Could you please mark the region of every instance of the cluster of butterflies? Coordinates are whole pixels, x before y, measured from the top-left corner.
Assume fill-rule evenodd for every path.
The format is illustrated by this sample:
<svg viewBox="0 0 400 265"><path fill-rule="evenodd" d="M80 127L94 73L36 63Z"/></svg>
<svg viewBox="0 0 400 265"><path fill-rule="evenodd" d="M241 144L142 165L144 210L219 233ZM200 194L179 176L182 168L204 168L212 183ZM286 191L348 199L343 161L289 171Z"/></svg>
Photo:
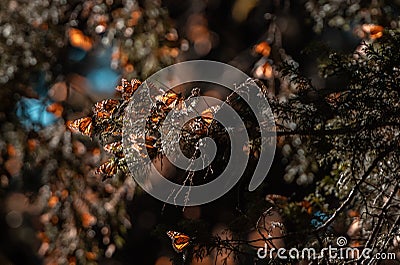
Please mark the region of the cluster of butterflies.
<svg viewBox="0 0 400 265"><path fill-rule="evenodd" d="M112 127L111 122L114 118L118 118L117 116L121 114L126 105L126 101L132 96L134 92L138 89L141 84L140 80L133 79L130 83L126 79L122 79L122 85L117 85L116 90L122 94L122 100L116 99L108 99L97 102L93 107L93 115L86 117L80 118L73 121L68 121L67 124L68 128L75 132L79 132L87 136L91 137L95 134L97 134L101 131L103 133L107 133L111 132L113 135L117 136L122 134L121 129L123 128Z"/></svg>
<svg viewBox="0 0 400 265"><path fill-rule="evenodd" d="M113 157L101 165L96 171L96 173L101 174L105 177L113 177L117 172L118 168L124 171L128 171L124 157L121 139L122 136L123 112L128 102L128 100L139 87L142 83L138 80L134 79L130 82L123 78L122 84L117 86L116 90L122 94L122 99L106 99L95 103L92 109L92 115L71 121L67 121L66 125L71 131L80 133L88 137L99 136L99 138L102 143L107 142L103 147L105 151L113 155Z"/></svg>
<svg viewBox="0 0 400 265"><path fill-rule="evenodd" d="M101 174L105 177L111 177L115 175L120 168L123 171L128 171L124 157L123 149L121 141L124 111L130 101L133 94L141 85L141 81L134 79L130 81L122 79L121 84L115 88L121 95L121 99L106 99L95 103L92 109L92 115L71 121L67 121L66 125L71 131L80 133L89 137L98 136L102 143L106 143L103 147L105 151L113 155L113 157L98 168L95 173ZM168 91L163 94L156 97L155 101L147 120L145 143L134 148L144 157L145 153L140 151L145 147L150 158L154 158L158 154L162 152L160 134L158 130L170 111L175 108L184 111L186 107L183 95L170 91ZM186 132L195 137L203 136L208 134L208 129L214 119L215 107L212 107L205 110L196 118L187 124ZM198 96L199 92L196 88L194 93L192 90L192 96ZM134 140L137 136L135 133L128 136ZM188 142L193 139L189 137Z"/></svg>
<svg viewBox="0 0 400 265"><path fill-rule="evenodd" d="M118 170L128 171L124 157L122 142L121 143L124 111L128 104L134 92L139 88L142 83L138 80L134 79L129 81L123 78L121 84L115 88L121 95L121 99L107 99L95 103L92 109L92 115L71 121L67 121L66 125L71 131L80 133L91 138L97 135L103 145L104 150L114 156L107 161L99 166L95 173L102 174L105 178L114 176ZM179 94L174 92L169 91L156 97L156 101L149 114L146 124L146 135L144 147L147 148L149 156L151 156L151 150L161 150L159 137L158 128L171 110L175 108L184 111L186 107L183 97ZM208 134L208 130L214 119L214 115L218 108L216 107L210 107L198 115L200 116L187 123L188 129L194 136L199 136ZM187 248L191 241L190 237L184 233L173 231L168 231L167 234L172 241L172 247L178 253L182 253ZM199 96L199 88L192 89L192 96ZM129 137L136 137L134 134Z"/></svg>

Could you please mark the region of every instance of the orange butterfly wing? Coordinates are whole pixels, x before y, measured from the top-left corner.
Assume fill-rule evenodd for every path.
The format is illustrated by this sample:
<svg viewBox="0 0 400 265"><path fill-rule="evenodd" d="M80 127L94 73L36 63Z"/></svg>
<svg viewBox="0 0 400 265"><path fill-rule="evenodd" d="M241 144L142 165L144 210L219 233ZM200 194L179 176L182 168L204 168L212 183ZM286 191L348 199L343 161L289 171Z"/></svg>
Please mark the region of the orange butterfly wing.
<svg viewBox="0 0 400 265"><path fill-rule="evenodd" d="M119 104L119 101L114 99L105 99L107 100L100 101L95 104L93 108L93 111L95 115L99 118L103 119L104 118L109 118Z"/></svg>
<svg viewBox="0 0 400 265"><path fill-rule="evenodd" d="M113 154L117 157L121 158L124 157L123 149L121 141L116 141L118 142L115 142L104 145L104 147L103 147L106 152Z"/></svg>
<svg viewBox="0 0 400 265"><path fill-rule="evenodd" d="M184 251L183 250L190 244L190 237L182 233L174 231L168 231L167 234L171 239L172 241L172 245L175 251L179 253Z"/></svg>
<svg viewBox="0 0 400 265"><path fill-rule="evenodd" d="M213 112L211 108L209 108L205 110L201 113L201 117L202 119L207 125L208 127L211 124L214 118L214 116Z"/></svg>
<svg viewBox="0 0 400 265"><path fill-rule="evenodd" d="M73 121L69 121L67 122L67 126L70 130L75 132L79 132L90 137L91 136L92 136L93 127L92 118L90 117L84 117Z"/></svg>
<svg viewBox="0 0 400 265"><path fill-rule="evenodd" d="M104 174L108 176L112 176L117 173L117 168L116 164L112 161L108 161L104 163L96 170L97 175L98 174Z"/></svg>
<svg viewBox="0 0 400 265"><path fill-rule="evenodd" d="M122 79L122 84L116 87L116 90L121 93L124 100L128 100L139 87L142 84L141 81L140 81L136 79L131 80L131 82L125 79Z"/></svg>
<svg viewBox="0 0 400 265"><path fill-rule="evenodd" d="M371 39L377 39L383 36L383 32L384 28L382 26L374 24L364 24L363 26L362 24L362 29L365 33L369 34L369 35Z"/></svg>
<svg viewBox="0 0 400 265"><path fill-rule="evenodd" d="M183 101L183 99L180 94L177 94L173 92L168 92L164 94L156 96L156 100L161 102L165 104L166 108L170 108L169 109L173 108Z"/></svg>
<svg viewBox="0 0 400 265"><path fill-rule="evenodd" d="M116 153L122 151L122 142L118 141L116 142L115 142L107 144L103 147L106 152L111 153Z"/></svg>

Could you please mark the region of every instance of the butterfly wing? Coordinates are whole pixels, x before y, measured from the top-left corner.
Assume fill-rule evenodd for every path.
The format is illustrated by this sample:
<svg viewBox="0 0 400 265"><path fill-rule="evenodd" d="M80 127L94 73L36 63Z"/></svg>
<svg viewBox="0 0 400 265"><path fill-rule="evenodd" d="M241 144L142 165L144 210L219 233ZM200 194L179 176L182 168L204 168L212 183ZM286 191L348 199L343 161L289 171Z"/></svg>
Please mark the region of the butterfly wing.
<svg viewBox="0 0 400 265"><path fill-rule="evenodd" d="M115 142L107 144L103 147L106 152L113 154L117 153L122 151L122 142L118 141L116 142Z"/></svg>
<svg viewBox="0 0 400 265"><path fill-rule="evenodd" d="M182 234L175 237L175 242L173 243L173 247L177 252L181 252L188 246L190 242L190 238L187 236Z"/></svg>
<svg viewBox="0 0 400 265"><path fill-rule="evenodd" d="M115 142L104 145L104 147L103 147L105 151L111 154L113 154L117 157L120 158L124 157L123 149L121 141L116 141L118 142Z"/></svg>
<svg viewBox="0 0 400 265"><path fill-rule="evenodd" d="M172 241L172 245L175 251L179 253L183 252L183 251L190 243L190 237L182 233L174 231L168 231L167 234L170 237Z"/></svg>
<svg viewBox="0 0 400 265"><path fill-rule="evenodd" d="M97 174L105 174L107 176L112 176L116 174L117 170L117 166L114 162L113 159L102 164L96 171Z"/></svg>
<svg viewBox="0 0 400 265"><path fill-rule="evenodd" d="M128 100L139 87L142 84L141 81L140 81L136 79L131 80L131 82L125 79L122 79L122 84L116 87L116 90L121 93L124 100Z"/></svg>
<svg viewBox="0 0 400 265"><path fill-rule="evenodd" d="M67 123L67 127L71 130L75 132L79 132L85 135L90 137L92 136L93 128L92 118L90 117L85 117L72 121L68 121Z"/></svg>
<svg viewBox="0 0 400 265"><path fill-rule="evenodd" d="M156 100L165 104L165 106L167 109L171 109L173 108L181 102L183 101L183 99L181 95L173 92L168 92L164 94L156 96Z"/></svg>
<svg viewBox="0 0 400 265"><path fill-rule="evenodd" d="M204 122L206 122L207 125L210 125L212 121L214 116L212 110L209 108L205 110L201 113L201 117Z"/></svg>
<svg viewBox="0 0 400 265"><path fill-rule="evenodd" d="M95 104L93 108L93 111L97 118L103 119L110 118L111 115L119 104L119 101L114 99L105 99L107 100L100 101Z"/></svg>

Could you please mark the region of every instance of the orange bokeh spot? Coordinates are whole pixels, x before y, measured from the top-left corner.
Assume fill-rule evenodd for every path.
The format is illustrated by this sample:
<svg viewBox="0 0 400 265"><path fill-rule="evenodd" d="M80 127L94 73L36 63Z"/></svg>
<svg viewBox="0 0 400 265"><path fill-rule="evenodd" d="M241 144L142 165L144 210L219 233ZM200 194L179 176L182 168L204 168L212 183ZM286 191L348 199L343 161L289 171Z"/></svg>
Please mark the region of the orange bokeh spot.
<svg viewBox="0 0 400 265"><path fill-rule="evenodd" d="M15 157L17 153L15 148L12 144L8 144L7 146L7 150L8 156L13 157Z"/></svg>
<svg viewBox="0 0 400 265"><path fill-rule="evenodd" d="M350 210L347 212L349 217L359 217L360 216L358 211L352 210Z"/></svg>
<svg viewBox="0 0 400 265"><path fill-rule="evenodd" d="M68 264L71 265L76 265L76 258L74 257L69 257L68 260Z"/></svg>
<svg viewBox="0 0 400 265"><path fill-rule="evenodd" d="M54 225L58 224L59 220L58 216L56 215L55 215L51 217L51 220L50 220L53 225Z"/></svg>
<svg viewBox="0 0 400 265"><path fill-rule="evenodd" d="M142 15L141 11L137 10L131 13L131 18L128 22L127 25L130 27L137 25L138 22Z"/></svg>
<svg viewBox="0 0 400 265"><path fill-rule="evenodd" d="M97 257L96 253L92 252L86 252L86 258L89 260L96 260L97 258Z"/></svg>
<svg viewBox="0 0 400 265"><path fill-rule="evenodd" d="M126 70L124 71L128 73L133 72L134 68L135 67L131 64L127 64L129 65L126 65L124 69Z"/></svg>
<svg viewBox="0 0 400 265"><path fill-rule="evenodd" d="M54 196L50 197L50 198L48 202L48 206L51 208L55 207L59 201L58 197L57 196Z"/></svg>
<svg viewBox="0 0 400 265"><path fill-rule="evenodd" d="M64 191L63 189L61 193L61 197L64 201L68 196L69 194L68 190L64 189Z"/></svg>
<svg viewBox="0 0 400 265"><path fill-rule="evenodd" d="M33 151L37 148L38 144L38 141L35 139L28 139L27 143L28 145L28 150L32 152Z"/></svg>
<svg viewBox="0 0 400 265"><path fill-rule="evenodd" d="M78 29L72 28L68 31L69 37L69 39L72 46L83 49L83 50L87 51L91 49L93 45L93 42L91 38L83 34L83 32Z"/></svg>
<svg viewBox="0 0 400 265"><path fill-rule="evenodd" d="M49 112L52 113L57 117L61 117L63 112L63 106L59 103L54 103L50 105L45 109Z"/></svg>
<svg viewBox="0 0 400 265"><path fill-rule="evenodd" d="M265 57L268 57L270 55L271 49L270 45L266 42L265 41L260 43L256 45L255 44L254 51L259 54L260 54Z"/></svg>
<svg viewBox="0 0 400 265"><path fill-rule="evenodd" d="M267 62L257 67L254 73L254 76L257 78L261 78L268 79L272 77L273 77L273 69L271 65Z"/></svg>
<svg viewBox="0 0 400 265"><path fill-rule="evenodd" d="M87 228L90 227L96 223L96 218L89 213L85 212L87 213L83 213L81 217L83 227Z"/></svg>
<svg viewBox="0 0 400 265"><path fill-rule="evenodd" d="M49 238L47 236L44 232L40 232L37 234L38 240L39 238L42 242L46 243L50 242Z"/></svg>

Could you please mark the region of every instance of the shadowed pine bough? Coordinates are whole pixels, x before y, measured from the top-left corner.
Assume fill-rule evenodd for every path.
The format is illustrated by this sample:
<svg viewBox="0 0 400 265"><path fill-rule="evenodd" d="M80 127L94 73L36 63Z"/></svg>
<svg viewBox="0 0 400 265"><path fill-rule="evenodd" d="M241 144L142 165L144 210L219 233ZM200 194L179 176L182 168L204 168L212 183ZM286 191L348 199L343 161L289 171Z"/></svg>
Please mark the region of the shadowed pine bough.
<svg viewBox="0 0 400 265"><path fill-rule="evenodd" d="M400 34L398 30L397 1L355 1L349 6L339 1L309 1L304 2L318 32L328 26L348 30L355 26L355 33L365 41L351 54L324 51L330 55L320 58L321 74L325 80L340 79L339 85L321 88L300 74L297 63L282 49L282 34L277 16L269 13L265 15L268 26L267 36L255 46L248 58L260 58L256 63L250 63L253 76L258 78L275 116L279 150L285 167L284 181L310 190L304 198L257 192L249 195L249 203L224 230L212 233L206 227L206 221L184 221L171 228L190 237L190 242L174 258L175 264L190 263L191 258L207 258L211 253L218 263L224 262L281 264L293 261L271 260L257 261L257 248L265 245L289 248L313 247L318 250L329 246L340 236L346 236L350 247L371 248L380 253L399 253L400 232L399 201L399 108ZM72 47L88 52L100 44L113 49L111 68L120 70L125 78L145 78L157 70L178 60L180 37L168 23L169 17L158 1L142 1L140 6L136 1L11 1L5 1L0 13L0 63L0 96L5 99L0 107L1 114L0 145L1 154L0 195L1 236L0 263L14 257L16 264L40 264L41 260L31 253L38 251L45 264L96 264L111 256L126 243L124 236L131 225L127 212L127 204L139 190L126 166L120 140L125 107L140 82L123 80L117 90L123 97L101 101L80 112L69 102L61 100L53 105L53 113L61 112L58 122L38 130L28 129L20 125L13 109L20 97L37 98L41 95L32 89L30 82L50 84L68 79L63 61L65 52ZM226 144L225 130L213 121L213 112L205 112L182 129L182 148L192 155L198 139L209 135ZM185 96L166 92L165 97L161 97L148 119L148 136L143 146L154 159L163 153L156 129L170 109L168 99L178 104ZM79 112L91 114L66 124L85 135L71 134L63 123ZM255 133L250 149L251 159L257 161L257 137ZM251 123L253 117L240 102L236 106ZM290 1L277 1L277 10L290 10ZM208 37L212 36L201 13L201 28ZM166 239L166 229L159 224L160 235ZM320 256L318 264L327 264L328 260ZM240 64L242 57L238 56L231 64ZM30 240L35 234L40 242ZM189 41L197 41L193 33ZM344 261L330 261L339 264Z"/></svg>

